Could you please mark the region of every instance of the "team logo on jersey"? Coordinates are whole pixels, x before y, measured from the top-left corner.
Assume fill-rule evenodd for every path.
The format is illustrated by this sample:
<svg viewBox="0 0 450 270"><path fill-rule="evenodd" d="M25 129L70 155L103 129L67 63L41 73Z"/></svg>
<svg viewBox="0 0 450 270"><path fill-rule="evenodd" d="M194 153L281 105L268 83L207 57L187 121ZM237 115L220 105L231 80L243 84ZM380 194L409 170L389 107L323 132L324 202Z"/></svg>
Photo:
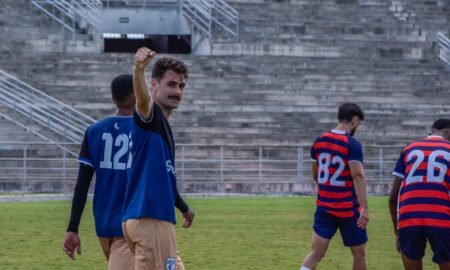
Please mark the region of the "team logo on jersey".
<svg viewBox="0 0 450 270"><path fill-rule="evenodd" d="M167 160L166 162L166 166L167 172L172 172L173 175L176 176L176 170L174 166L172 164L171 160Z"/></svg>
<svg viewBox="0 0 450 270"><path fill-rule="evenodd" d="M116 122L114 126L114 127L116 130L120 129L120 128L117 122Z"/></svg>
<svg viewBox="0 0 450 270"><path fill-rule="evenodd" d="M168 270L175 270L176 268L176 261L174 257L168 257L166 260L166 265L165 269Z"/></svg>

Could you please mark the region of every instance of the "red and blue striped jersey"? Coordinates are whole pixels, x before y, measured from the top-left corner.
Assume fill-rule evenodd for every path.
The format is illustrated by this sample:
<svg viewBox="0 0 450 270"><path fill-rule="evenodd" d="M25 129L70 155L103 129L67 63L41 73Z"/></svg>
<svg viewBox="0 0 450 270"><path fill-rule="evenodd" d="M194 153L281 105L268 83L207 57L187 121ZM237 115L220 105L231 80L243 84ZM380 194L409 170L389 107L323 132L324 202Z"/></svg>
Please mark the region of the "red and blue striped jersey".
<svg viewBox="0 0 450 270"><path fill-rule="evenodd" d="M439 136L430 136L424 139L414 142L404 148L398 160L395 168L393 174L403 179L400 189L397 209L398 207L398 229L415 226L423 226L445 228L450 228L450 200L449 196L450 184L450 142Z"/></svg>
<svg viewBox="0 0 450 270"><path fill-rule="evenodd" d="M349 218L354 216L359 207L359 205L353 184L353 180L349 166L349 162L363 162L362 146L357 140L344 131L337 130L333 130L323 134L316 139L311 149L311 157L318 165L318 194L316 202L318 208L321 208L330 214L342 218Z"/></svg>

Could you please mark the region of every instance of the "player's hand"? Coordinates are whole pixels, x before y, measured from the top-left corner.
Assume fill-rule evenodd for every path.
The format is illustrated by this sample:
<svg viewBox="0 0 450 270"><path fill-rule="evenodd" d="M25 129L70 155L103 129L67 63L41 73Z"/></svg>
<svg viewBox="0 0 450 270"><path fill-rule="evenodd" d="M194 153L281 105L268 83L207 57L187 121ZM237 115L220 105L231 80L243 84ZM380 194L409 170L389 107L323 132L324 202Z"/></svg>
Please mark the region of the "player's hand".
<svg viewBox="0 0 450 270"><path fill-rule="evenodd" d="M157 53L145 47L141 47L143 48L138 49L134 57L134 64L136 69L140 70L144 70L154 57L156 54Z"/></svg>
<svg viewBox="0 0 450 270"><path fill-rule="evenodd" d="M187 209L189 210L184 213L182 213L184 219L184 223L181 227L188 228L192 225L195 215L195 214L191 208L190 207Z"/></svg>
<svg viewBox="0 0 450 270"><path fill-rule="evenodd" d="M65 237L63 248L65 252L71 259L75 260L75 248L79 256L80 254L81 256L81 245L79 237L77 233L68 231L70 232L66 232Z"/></svg>
<svg viewBox="0 0 450 270"><path fill-rule="evenodd" d="M361 208L360 212L360 216L358 220L357 221L357 226L362 229L366 228L369 221L369 213L367 208Z"/></svg>

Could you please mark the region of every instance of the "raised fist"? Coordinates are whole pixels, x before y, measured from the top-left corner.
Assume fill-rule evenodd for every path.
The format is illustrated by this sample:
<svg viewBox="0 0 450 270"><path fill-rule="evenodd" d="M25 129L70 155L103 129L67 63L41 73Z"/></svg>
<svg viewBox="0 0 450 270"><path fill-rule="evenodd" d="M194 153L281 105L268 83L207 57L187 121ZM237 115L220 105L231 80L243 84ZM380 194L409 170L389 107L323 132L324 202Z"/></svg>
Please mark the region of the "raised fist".
<svg viewBox="0 0 450 270"><path fill-rule="evenodd" d="M145 47L143 47L139 49L138 50L134 57L134 62L135 68L142 70L144 70L146 67L151 61L156 54L155 52Z"/></svg>

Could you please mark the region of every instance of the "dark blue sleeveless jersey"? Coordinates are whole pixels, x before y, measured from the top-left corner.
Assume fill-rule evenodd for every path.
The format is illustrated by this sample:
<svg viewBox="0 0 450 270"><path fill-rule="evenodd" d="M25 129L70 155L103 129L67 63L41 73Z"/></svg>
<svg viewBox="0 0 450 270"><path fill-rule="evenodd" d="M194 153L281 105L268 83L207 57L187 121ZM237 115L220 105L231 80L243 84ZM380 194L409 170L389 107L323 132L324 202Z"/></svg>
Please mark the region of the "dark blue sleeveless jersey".
<svg viewBox="0 0 450 270"><path fill-rule="evenodd" d="M132 117L113 116L107 118L92 125L87 129L80 153L79 162L89 165L95 169L96 179L93 203L93 210L97 235L100 237L123 237L121 226L122 210L125 193L126 183L126 168L130 167L129 152L128 150L130 129L132 121Z"/></svg>
<svg viewBox="0 0 450 270"><path fill-rule="evenodd" d="M154 103L151 119L147 121L141 118L137 112L134 113L132 126L130 151L132 155L132 162L131 167L128 171L128 181L123 212L123 222L132 219L147 217L175 223L175 214L174 205L176 186L174 142L171 129L169 124L158 105Z"/></svg>

